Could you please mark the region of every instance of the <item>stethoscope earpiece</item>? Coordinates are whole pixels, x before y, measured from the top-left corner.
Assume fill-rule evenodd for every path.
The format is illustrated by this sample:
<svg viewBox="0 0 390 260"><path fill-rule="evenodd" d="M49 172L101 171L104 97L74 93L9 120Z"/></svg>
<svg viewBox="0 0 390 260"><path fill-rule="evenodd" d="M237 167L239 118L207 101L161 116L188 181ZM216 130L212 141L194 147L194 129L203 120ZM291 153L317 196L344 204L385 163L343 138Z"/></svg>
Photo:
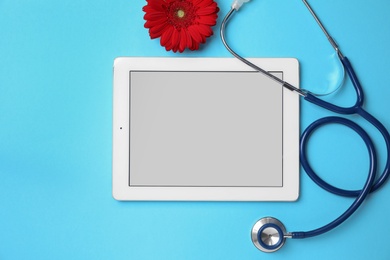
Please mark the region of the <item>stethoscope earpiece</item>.
<svg viewBox="0 0 390 260"><path fill-rule="evenodd" d="M291 236L286 232L284 225L277 219L272 217L264 217L256 222L252 229L251 234L251 238L254 245L261 251L269 253L274 252L278 250L285 244L286 238Z"/></svg>

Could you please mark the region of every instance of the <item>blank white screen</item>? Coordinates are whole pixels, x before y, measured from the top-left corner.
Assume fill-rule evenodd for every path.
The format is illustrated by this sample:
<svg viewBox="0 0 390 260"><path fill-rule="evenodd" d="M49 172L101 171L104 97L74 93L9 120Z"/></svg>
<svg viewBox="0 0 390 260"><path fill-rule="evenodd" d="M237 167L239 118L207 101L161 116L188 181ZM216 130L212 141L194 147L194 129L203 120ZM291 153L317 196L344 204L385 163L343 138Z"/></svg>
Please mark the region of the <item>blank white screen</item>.
<svg viewBox="0 0 390 260"><path fill-rule="evenodd" d="M130 71L130 78L130 186L188 186L211 187L251 187L274 186L279 187L283 185L283 146L282 142L283 124L283 92L281 86L255 72L212 72ZM275 74L281 78L282 73Z"/></svg>

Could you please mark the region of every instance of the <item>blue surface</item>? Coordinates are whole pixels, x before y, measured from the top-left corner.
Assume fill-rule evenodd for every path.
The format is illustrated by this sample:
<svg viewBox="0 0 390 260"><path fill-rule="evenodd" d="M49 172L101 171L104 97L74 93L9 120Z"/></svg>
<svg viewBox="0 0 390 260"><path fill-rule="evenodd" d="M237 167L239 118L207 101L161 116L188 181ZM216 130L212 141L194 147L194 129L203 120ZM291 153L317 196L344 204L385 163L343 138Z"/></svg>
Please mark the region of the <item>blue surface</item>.
<svg viewBox="0 0 390 260"><path fill-rule="evenodd" d="M390 231L390 184L368 199L352 218L335 230L322 236L305 240L290 240L280 252L272 254L260 253L251 243L249 234L252 226L260 217L271 215L281 219L289 231L303 231L318 227L334 219L352 203L352 199L342 198L329 194L315 186L302 170L300 199L293 203L256 203L116 202L111 195L111 176L112 68L114 57L121 56L205 56L231 57L219 41L218 32L200 51L181 54L166 53L157 40L151 41L143 24L142 1L116 1L0 0L0 259L303 259L389 259L388 235ZM241 9L229 26L229 40L238 52L248 57L296 57L300 60L302 85L306 88L321 86L335 66L329 59L333 51L301 1L277 0L252 1ZM390 90L388 82L390 34L390 2L386 0L370 1L357 0L329 1L311 0L310 2L352 63L359 76L366 94L365 108L390 128ZM315 170L328 181L343 188L360 188L366 178L368 162L363 142L349 130L340 126L329 126L316 132L309 144L310 159ZM333 114L302 101L302 130L315 119ZM355 96L349 83L338 94L328 98L340 104L352 104ZM357 122L367 129L377 145L382 169L386 155L380 135L358 119ZM229 9L230 1L220 1L220 21Z"/></svg>

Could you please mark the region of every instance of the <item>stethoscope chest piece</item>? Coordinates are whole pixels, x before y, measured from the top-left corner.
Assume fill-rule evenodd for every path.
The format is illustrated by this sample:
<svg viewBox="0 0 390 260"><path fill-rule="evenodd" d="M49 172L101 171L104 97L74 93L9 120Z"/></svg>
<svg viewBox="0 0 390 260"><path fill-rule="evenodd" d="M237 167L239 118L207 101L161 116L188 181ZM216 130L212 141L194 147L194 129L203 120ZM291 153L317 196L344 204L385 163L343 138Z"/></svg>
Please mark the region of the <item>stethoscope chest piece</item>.
<svg viewBox="0 0 390 260"><path fill-rule="evenodd" d="M277 219L272 217L266 217L257 221L253 227L251 233L251 238L254 245L261 251L269 253L274 252L280 249L284 245L286 238L287 233L285 228L283 224Z"/></svg>

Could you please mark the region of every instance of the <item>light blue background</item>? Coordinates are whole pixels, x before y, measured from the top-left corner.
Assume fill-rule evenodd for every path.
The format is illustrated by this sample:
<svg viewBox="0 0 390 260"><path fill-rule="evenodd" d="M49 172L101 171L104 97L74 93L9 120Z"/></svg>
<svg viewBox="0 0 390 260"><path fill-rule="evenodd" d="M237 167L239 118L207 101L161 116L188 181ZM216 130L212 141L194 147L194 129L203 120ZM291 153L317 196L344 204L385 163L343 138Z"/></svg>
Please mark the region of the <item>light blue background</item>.
<svg viewBox="0 0 390 260"><path fill-rule="evenodd" d="M314 259L389 259L390 207L388 200L390 193L389 185L370 197L350 220L332 232L316 238L298 241L290 240L281 251L273 254L262 253L252 245L249 234L252 226L260 217L274 215L283 221L290 232L316 228L334 219L350 205L352 200L331 195L320 189L301 171L301 198L295 203L163 202L118 202L111 197L112 67L114 58L120 56L203 56L231 57L220 42L217 32L200 51L181 54L166 53L157 40L150 40L144 25L142 7L146 2L138 0L95 1L45 0L0 0L0 259ZM333 67L329 58L333 51L300 0L256 0L243 7L229 24L228 39L237 51L247 57L294 57L299 59L301 66L301 82L305 88L319 87ZM390 53L390 2L386 0L369 1L361 0L310 0L313 6L353 64L365 89L366 97L365 107L390 128L390 87L388 81ZM309 147L311 162L324 178L344 188L359 188L364 182L368 166L365 150L361 140L347 129L337 126L330 126L317 131ZM332 114L303 101L301 105L301 126L303 130L314 119ZM349 82L346 87L330 99L340 104L353 104L355 96ZM362 122L377 144L382 170L386 156L380 134ZM220 11L219 24L230 6L230 1L219 0Z"/></svg>

